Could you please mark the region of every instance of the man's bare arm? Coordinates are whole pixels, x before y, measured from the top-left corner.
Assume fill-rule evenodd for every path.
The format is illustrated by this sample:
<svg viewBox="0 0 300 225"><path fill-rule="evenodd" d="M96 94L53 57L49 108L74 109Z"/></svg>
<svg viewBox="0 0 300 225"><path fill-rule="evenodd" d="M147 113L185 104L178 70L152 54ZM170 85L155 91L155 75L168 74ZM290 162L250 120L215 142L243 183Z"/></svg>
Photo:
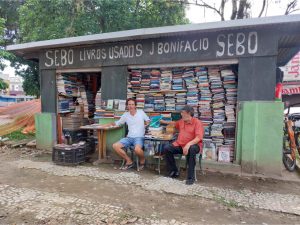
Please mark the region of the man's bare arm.
<svg viewBox="0 0 300 225"><path fill-rule="evenodd" d="M162 124L170 125L174 125L177 123L174 121L170 121L160 120L161 125Z"/></svg>

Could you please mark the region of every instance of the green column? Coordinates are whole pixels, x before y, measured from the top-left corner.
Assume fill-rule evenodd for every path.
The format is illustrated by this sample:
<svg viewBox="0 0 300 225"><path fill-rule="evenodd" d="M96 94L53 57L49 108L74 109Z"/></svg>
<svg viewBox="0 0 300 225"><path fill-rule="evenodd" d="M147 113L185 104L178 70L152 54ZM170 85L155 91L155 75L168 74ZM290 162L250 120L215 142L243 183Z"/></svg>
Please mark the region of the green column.
<svg viewBox="0 0 300 225"><path fill-rule="evenodd" d="M36 138L37 148L40 149L45 149L51 151L52 151L52 147L56 144L57 135L56 134L56 117L54 113L36 113L35 116L35 121L36 135L35 133Z"/></svg>
<svg viewBox="0 0 300 225"><path fill-rule="evenodd" d="M242 172L254 174L260 174L270 176L281 176L282 162L282 146L283 124L283 102L266 102L252 101L250 102L242 102L240 105L240 109L238 113L238 122L237 145L237 159L241 164Z"/></svg>

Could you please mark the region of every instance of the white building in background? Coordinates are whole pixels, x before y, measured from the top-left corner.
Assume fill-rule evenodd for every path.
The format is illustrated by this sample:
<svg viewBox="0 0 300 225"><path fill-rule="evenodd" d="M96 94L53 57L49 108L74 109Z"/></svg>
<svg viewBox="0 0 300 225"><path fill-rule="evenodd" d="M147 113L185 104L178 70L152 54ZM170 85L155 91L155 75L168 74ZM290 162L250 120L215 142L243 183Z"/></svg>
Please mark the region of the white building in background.
<svg viewBox="0 0 300 225"><path fill-rule="evenodd" d="M1 95L2 94L13 96L18 96L22 95L23 96L25 94L22 87L23 83L23 79L21 77L10 74L5 74L7 73L0 72L0 78L1 78L9 84L9 90L5 91L2 91Z"/></svg>

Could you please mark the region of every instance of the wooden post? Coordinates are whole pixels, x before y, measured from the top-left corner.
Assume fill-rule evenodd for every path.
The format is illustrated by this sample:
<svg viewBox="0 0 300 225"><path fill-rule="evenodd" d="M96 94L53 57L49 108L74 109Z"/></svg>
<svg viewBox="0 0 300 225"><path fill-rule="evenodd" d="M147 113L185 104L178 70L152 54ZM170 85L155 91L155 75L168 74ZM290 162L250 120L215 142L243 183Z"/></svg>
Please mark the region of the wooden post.
<svg viewBox="0 0 300 225"><path fill-rule="evenodd" d="M97 129L98 144L98 159L102 159L102 141L103 143L102 139L101 130L99 129Z"/></svg>
<svg viewBox="0 0 300 225"><path fill-rule="evenodd" d="M102 153L103 158L107 159L105 158L107 157L106 154L106 136L107 130L103 130L102 141L103 139L102 147L102 151L103 155Z"/></svg>
<svg viewBox="0 0 300 225"><path fill-rule="evenodd" d="M58 144L62 144L62 123L60 114L57 114L57 136Z"/></svg>

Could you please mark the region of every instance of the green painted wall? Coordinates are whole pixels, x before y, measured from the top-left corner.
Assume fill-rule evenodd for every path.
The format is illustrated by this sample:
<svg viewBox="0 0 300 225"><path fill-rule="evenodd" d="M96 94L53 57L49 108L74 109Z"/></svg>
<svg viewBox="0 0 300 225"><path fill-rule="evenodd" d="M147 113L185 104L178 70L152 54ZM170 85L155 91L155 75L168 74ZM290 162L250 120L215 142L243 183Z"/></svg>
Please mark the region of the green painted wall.
<svg viewBox="0 0 300 225"><path fill-rule="evenodd" d="M56 117L54 113L36 113L35 116L36 137L37 148L40 149L45 149L51 151L54 144L56 144L56 136L57 138L56 131Z"/></svg>
<svg viewBox="0 0 300 225"><path fill-rule="evenodd" d="M282 143L283 121L283 102L251 102L243 102L239 104L238 121L237 144L237 156L236 154L237 162L241 162L242 171L243 173L260 174L270 176L274 175L281 176L282 166Z"/></svg>

